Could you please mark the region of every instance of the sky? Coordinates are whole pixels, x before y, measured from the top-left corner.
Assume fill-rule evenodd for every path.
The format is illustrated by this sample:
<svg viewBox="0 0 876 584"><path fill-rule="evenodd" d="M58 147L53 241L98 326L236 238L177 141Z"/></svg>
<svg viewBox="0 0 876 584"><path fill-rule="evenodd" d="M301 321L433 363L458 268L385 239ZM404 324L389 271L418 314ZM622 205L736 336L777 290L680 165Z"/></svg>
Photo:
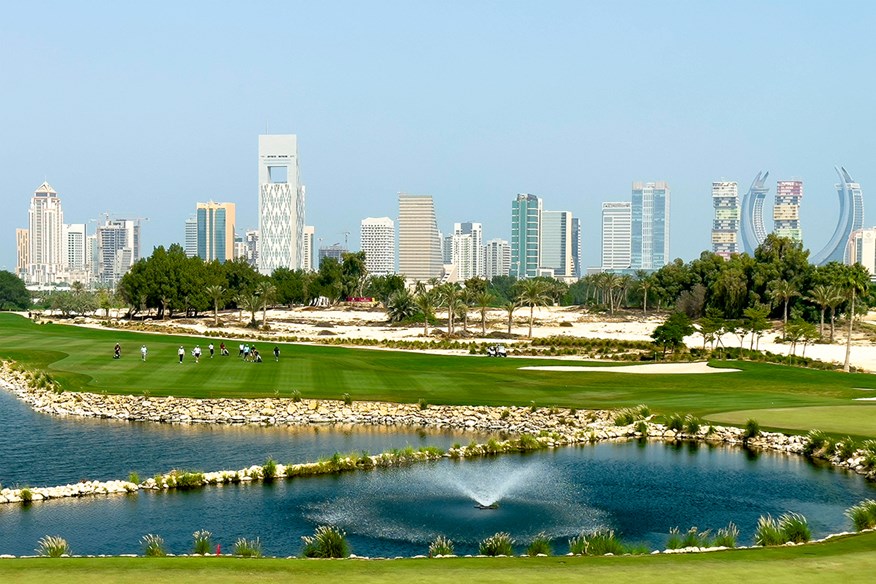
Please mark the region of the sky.
<svg viewBox="0 0 876 584"><path fill-rule="evenodd" d="M511 200L521 192L542 196L546 210L568 210L582 219L584 266L600 264L600 203L629 199L632 181L668 180L671 190L671 256L690 260L710 246L712 180L736 180L742 196L759 170L770 170L770 202L778 179L804 180L801 215L805 246L816 253L829 239L838 216L835 165L843 165L863 189L866 209L875 191L876 89L876 2L550 1L326 2L5 3L0 34L0 268L15 269L15 227L27 227L31 193L46 179L61 196L66 223L86 223L110 215L143 218L143 251L183 240L185 221L200 200L236 202L238 231L258 227L257 150L259 133L297 133L301 179L307 191L306 218L322 245L345 241L356 250L361 218L398 215L397 193L433 194L440 230L450 231L454 222L483 222L485 239L510 237Z"/></svg>

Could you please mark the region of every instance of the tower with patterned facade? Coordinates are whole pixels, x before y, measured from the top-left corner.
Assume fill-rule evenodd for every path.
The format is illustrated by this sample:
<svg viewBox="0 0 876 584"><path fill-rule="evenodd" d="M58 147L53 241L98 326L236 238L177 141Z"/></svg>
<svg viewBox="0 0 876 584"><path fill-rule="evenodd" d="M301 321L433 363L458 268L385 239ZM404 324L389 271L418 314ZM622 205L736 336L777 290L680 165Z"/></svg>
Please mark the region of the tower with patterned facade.
<svg viewBox="0 0 876 584"><path fill-rule="evenodd" d="M259 219L258 268L261 273L268 275L278 268L301 269L304 265L303 240L305 220L305 190L299 181L299 168L297 136L289 135L259 135L259 167L258 172L259 194Z"/></svg>

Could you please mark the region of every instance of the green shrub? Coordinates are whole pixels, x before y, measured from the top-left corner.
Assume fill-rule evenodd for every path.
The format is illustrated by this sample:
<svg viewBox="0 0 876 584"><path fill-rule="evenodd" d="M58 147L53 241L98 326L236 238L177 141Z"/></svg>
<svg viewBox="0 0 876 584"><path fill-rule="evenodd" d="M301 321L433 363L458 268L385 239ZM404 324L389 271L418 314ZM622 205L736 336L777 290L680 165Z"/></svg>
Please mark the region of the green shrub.
<svg viewBox="0 0 876 584"><path fill-rule="evenodd" d="M532 434L524 433L517 438L517 448L522 451L536 450L544 447L544 445L534 436Z"/></svg>
<svg viewBox="0 0 876 584"><path fill-rule="evenodd" d="M425 398L420 398L418 401L418 405L420 410L427 410L429 405L428 402Z"/></svg>
<svg viewBox="0 0 876 584"><path fill-rule="evenodd" d="M674 413L668 418L667 423L667 428L677 433L683 432L685 424L684 419L680 414Z"/></svg>
<svg viewBox="0 0 876 584"><path fill-rule="evenodd" d="M644 437L648 436L649 432L649 427L647 421L641 420L636 423L635 431L640 434Z"/></svg>
<svg viewBox="0 0 876 584"><path fill-rule="evenodd" d="M344 393L342 396L342 400L345 405L351 405L353 401L351 395L348 393Z"/></svg>
<svg viewBox="0 0 876 584"><path fill-rule="evenodd" d="M819 430L811 430L807 435L804 441L803 450L803 455L811 458L822 455L825 451L829 451L831 447L830 441L827 435L823 432Z"/></svg>
<svg viewBox="0 0 876 584"><path fill-rule="evenodd" d="M537 410L538 409L535 401L533 399L531 402L530 400L530 404L529 408L531 413L535 413Z"/></svg>
<svg viewBox="0 0 876 584"><path fill-rule="evenodd" d="M756 545L767 546L774 546L783 545L785 541L783 534L776 520L769 515L759 517L754 539Z"/></svg>
<svg viewBox="0 0 876 584"><path fill-rule="evenodd" d="M595 556L600 556L608 554L620 555L625 553L625 549L621 541L612 529L599 529L587 538L586 551L586 555Z"/></svg>
<svg viewBox="0 0 876 584"><path fill-rule="evenodd" d="M587 543L587 538L583 533L579 535L574 537L569 540L569 552L574 555L584 555L586 551Z"/></svg>
<svg viewBox="0 0 876 584"><path fill-rule="evenodd" d="M189 489L201 487L205 482L204 473L200 472L180 471L173 470L175 471L171 471L170 476L167 481L169 486L173 486L179 489Z"/></svg>
<svg viewBox="0 0 876 584"><path fill-rule="evenodd" d="M296 389L291 392L291 395L293 402L301 402L302 396L300 390Z"/></svg>
<svg viewBox="0 0 876 584"><path fill-rule="evenodd" d="M803 543L810 541L812 535L807 520L803 515L796 513L787 513L779 518L778 526L781 531L786 542Z"/></svg>
<svg viewBox="0 0 876 584"><path fill-rule="evenodd" d="M853 457L857 449L857 444L849 435L836 443L835 448L835 453L839 458L839 459L844 461Z"/></svg>
<svg viewBox="0 0 876 584"><path fill-rule="evenodd" d="M696 417L692 415L688 414L684 419L684 430L689 434L696 434L699 432L701 425L701 421Z"/></svg>
<svg viewBox="0 0 876 584"><path fill-rule="evenodd" d="M735 524L731 522L727 527L721 528L718 529L713 545L720 547L734 548L736 547L739 534L739 530Z"/></svg>
<svg viewBox="0 0 876 584"><path fill-rule="evenodd" d="M212 549L212 532L205 530L199 530L193 533L193 553L204 555L210 554Z"/></svg>
<svg viewBox="0 0 876 584"><path fill-rule="evenodd" d="M429 546L429 557L433 558L437 556L448 556L454 554L454 544L451 540L443 536L439 536L434 539Z"/></svg>
<svg viewBox="0 0 876 584"><path fill-rule="evenodd" d="M313 536L301 536L304 543L303 556L313 558L340 558L347 557L350 552L345 532L333 526L324 525L316 528Z"/></svg>
<svg viewBox="0 0 876 584"><path fill-rule="evenodd" d="M499 532L491 536L486 538L479 543L479 554L486 556L498 556L500 555L509 556L513 555L513 547L515 540L506 532Z"/></svg>
<svg viewBox="0 0 876 584"><path fill-rule="evenodd" d="M706 548L711 547L710 532L709 530L699 532L697 527L694 526L689 529L682 539L682 547L693 547Z"/></svg>
<svg viewBox="0 0 876 584"><path fill-rule="evenodd" d="M856 531L861 531L865 529L870 529L876 527L876 500L868 499L857 504L846 510L845 514L852 522Z"/></svg>
<svg viewBox="0 0 876 584"><path fill-rule="evenodd" d="M25 487L19 490L19 496L24 504L30 504L33 500L33 492L29 487Z"/></svg>
<svg viewBox="0 0 876 584"><path fill-rule="evenodd" d="M66 540L59 536L47 536L42 537L38 542L38 548L35 550L38 555L44 557L57 558L66 555L71 555L71 550Z"/></svg>
<svg viewBox="0 0 876 584"><path fill-rule="evenodd" d="M141 543L144 549L144 555L147 557L161 557L166 556L165 542L161 536L154 534L147 534L141 539Z"/></svg>
<svg viewBox="0 0 876 584"><path fill-rule="evenodd" d="M863 458L862 462L865 467L871 469L876 468L876 440L867 440L862 443L861 447Z"/></svg>
<svg viewBox="0 0 876 584"><path fill-rule="evenodd" d="M140 478L138 473L134 471L132 471L131 473L130 471L128 478L128 482L136 484L140 484Z"/></svg>
<svg viewBox="0 0 876 584"><path fill-rule="evenodd" d="M549 537L543 532L539 532L534 538L526 550L527 555L531 556L544 555L550 556L552 553L552 548Z"/></svg>
<svg viewBox="0 0 876 584"><path fill-rule="evenodd" d="M235 541L233 555L248 558L257 558L262 556L261 543L259 538L251 539L241 537Z"/></svg>
<svg viewBox="0 0 876 584"><path fill-rule="evenodd" d="M678 527L670 528L668 539L667 538L666 548L672 550L681 549L683 546L683 540Z"/></svg>
<svg viewBox="0 0 876 584"><path fill-rule="evenodd" d="M262 466L262 476L264 481L270 481L277 477L277 463L273 459L269 457Z"/></svg>
<svg viewBox="0 0 876 584"><path fill-rule="evenodd" d="M754 419L749 418L746 422L744 427L743 436L743 440L746 442L750 440L758 437L761 433L759 423Z"/></svg>

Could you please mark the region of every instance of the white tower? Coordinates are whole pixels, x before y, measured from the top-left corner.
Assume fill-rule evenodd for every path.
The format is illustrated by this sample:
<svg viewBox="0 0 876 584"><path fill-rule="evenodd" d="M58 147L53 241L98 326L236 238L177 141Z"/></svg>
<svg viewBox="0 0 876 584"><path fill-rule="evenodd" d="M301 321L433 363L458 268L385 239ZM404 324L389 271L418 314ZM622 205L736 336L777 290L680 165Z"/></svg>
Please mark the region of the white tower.
<svg viewBox="0 0 876 584"><path fill-rule="evenodd" d="M60 200L56 191L45 181L34 193L29 212L29 263L28 272L30 280L36 283L48 283L54 281L63 269L66 262L63 253L63 213Z"/></svg>
<svg viewBox="0 0 876 584"><path fill-rule="evenodd" d="M372 218L362 219L360 226L360 233L361 251L365 252L365 264L369 274L377 276L389 275L395 273L395 223L390 217Z"/></svg>
<svg viewBox="0 0 876 584"><path fill-rule="evenodd" d="M305 189L299 183L299 172L297 138L294 134L282 135L259 135L259 233L258 268L261 273L268 275L278 268L300 269L304 267L303 239L305 220Z"/></svg>

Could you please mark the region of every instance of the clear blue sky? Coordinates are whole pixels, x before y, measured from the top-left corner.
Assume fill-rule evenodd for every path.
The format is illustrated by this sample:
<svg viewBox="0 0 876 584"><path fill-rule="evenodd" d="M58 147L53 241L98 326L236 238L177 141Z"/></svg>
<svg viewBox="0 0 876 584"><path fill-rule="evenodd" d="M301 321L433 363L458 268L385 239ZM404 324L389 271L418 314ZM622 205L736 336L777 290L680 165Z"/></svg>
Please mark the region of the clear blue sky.
<svg viewBox="0 0 876 584"><path fill-rule="evenodd" d="M672 190L671 256L690 259L709 246L712 180L737 180L742 195L759 169L770 170L770 179L797 178L806 181L802 213L805 245L817 252L830 237L838 210L833 165L842 163L863 187L870 225L876 224L874 149L876 4L868 2L698 2L399 2L95 3L7 2L0 23L0 213L0 267L15 267L14 227L25 227L31 193L45 178L60 192L67 222L87 222L103 213L146 217L144 247L182 241L184 221L200 200L237 202L239 229L257 226L257 134L265 132L298 134L302 182L307 186L307 219L327 245L351 231L350 246L357 249L359 221L366 216L397 216L397 191L434 194L441 230L449 230L454 221L482 221L486 237L510 238L510 202L518 191L538 194L549 210L569 210L583 219L585 266L599 263L600 202L628 199L633 180L668 180Z"/></svg>

